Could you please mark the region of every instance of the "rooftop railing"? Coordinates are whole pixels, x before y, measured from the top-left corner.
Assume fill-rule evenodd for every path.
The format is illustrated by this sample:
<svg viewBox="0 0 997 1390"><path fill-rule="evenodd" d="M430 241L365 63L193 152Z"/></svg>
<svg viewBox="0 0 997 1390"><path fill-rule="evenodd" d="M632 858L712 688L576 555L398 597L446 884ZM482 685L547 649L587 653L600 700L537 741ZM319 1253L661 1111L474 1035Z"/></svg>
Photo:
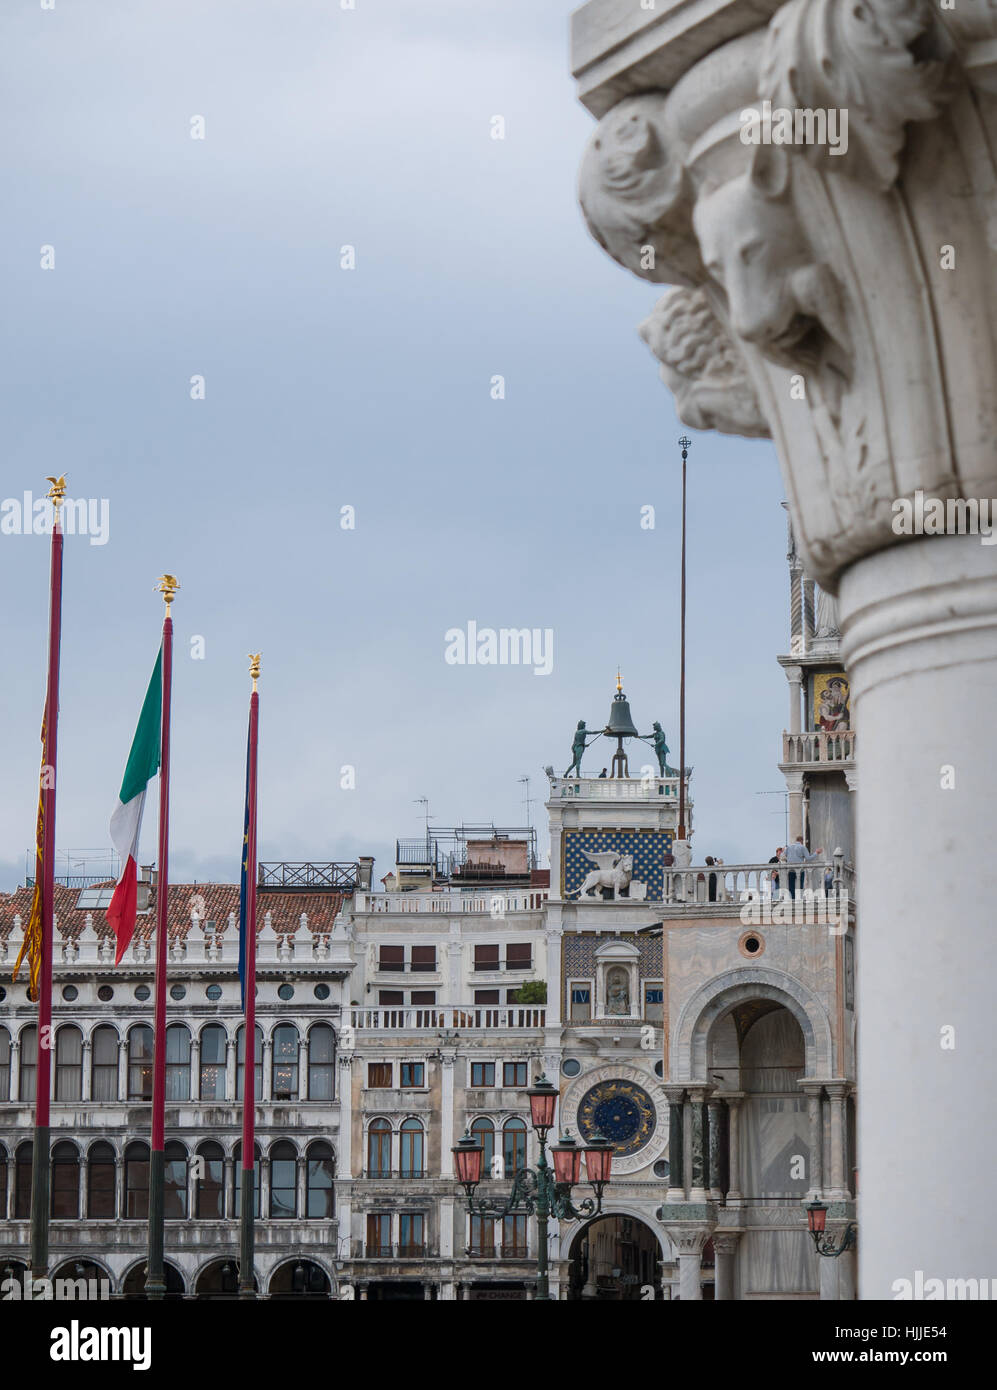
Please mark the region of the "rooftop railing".
<svg viewBox="0 0 997 1390"><path fill-rule="evenodd" d="M628 778L594 777L567 778L555 777L550 779L550 800L621 800L625 801L678 802L679 790L679 778L677 773L667 777L632 777ZM686 780L688 784L693 768L686 768Z"/></svg>

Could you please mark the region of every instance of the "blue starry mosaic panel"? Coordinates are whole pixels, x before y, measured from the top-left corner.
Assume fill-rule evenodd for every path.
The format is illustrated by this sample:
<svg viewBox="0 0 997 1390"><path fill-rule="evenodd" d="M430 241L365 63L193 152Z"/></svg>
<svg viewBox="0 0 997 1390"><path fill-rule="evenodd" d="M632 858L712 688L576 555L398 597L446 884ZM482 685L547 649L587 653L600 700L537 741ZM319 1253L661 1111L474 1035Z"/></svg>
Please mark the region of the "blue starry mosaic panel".
<svg viewBox="0 0 997 1390"><path fill-rule="evenodd" d="M588 873L597 867L585 855L603 853L630 854L633 859L633 878L647 885L647 900L661 901L663 891L664 855L672 850L673 834L671 830L607 831L585 829L564 831L562 842L562 893L565 898L576 898Z"/></svg>

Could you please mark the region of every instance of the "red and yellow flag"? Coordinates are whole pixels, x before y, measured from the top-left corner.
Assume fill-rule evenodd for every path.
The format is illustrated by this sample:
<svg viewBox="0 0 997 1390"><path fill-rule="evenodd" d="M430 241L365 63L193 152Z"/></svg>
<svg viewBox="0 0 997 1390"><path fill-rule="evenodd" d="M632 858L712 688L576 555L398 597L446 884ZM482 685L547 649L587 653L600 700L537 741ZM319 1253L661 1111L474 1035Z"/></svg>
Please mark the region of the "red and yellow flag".
<svg viewBox="0 0 997 1390"><path fill-rule="evenodd" d="M42 751L42 764L39 777L39 791L36 824L36 860L33 896L28 922L23 931L23 942L12 975L12 981L16 982L21 965L27 953L29 964L29 979L28 998L33 1001L37 1000L41 962L42 934L43 828L43 789L45 785L45 744L46 728L44 718L41 733Z"/></svg>

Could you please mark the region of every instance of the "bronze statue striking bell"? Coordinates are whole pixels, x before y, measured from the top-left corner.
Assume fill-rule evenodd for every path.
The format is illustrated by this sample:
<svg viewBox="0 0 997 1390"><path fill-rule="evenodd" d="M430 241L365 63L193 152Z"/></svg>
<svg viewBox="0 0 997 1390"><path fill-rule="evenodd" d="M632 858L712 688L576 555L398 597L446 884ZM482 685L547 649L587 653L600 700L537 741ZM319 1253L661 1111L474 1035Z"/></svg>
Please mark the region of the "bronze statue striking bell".
<svg viewBox="0 0 997 1390"><path fill-rule="evenodd" d="M607 727L605 731L608 735L618 737L639 737L638 731L633 722L628 701L620 691L612 700L610 715Z"/></svg>

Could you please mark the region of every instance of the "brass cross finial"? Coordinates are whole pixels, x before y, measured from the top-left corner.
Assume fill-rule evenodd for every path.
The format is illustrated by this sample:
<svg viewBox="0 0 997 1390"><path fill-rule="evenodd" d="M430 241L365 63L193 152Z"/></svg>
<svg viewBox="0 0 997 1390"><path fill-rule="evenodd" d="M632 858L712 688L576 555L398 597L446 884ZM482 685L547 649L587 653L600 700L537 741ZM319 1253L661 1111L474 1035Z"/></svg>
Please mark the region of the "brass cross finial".
<svg viewBox="0 0 997 1390"><path fill-rule="evenodd" d="M179 580L171 574L164 574L160 578L156 588L163 595L166 606L166 617L170 616L171 605L180 586Z"/></svg>
<svg viewBox="0 0 997 1390"><path fill-rule="evenodd" d="M618 666L617 679L617 692L622 694L622 681L621 676L620 669Z"/></svg>
<svg viewBox="0 0 997 1390"><path fill-rule="evenodd" d="M260 676L261 660L261 652L254 654L248 654L251 663L250 668L250 673L253 683L253 691L257 691L257 682Z"/></svg>

